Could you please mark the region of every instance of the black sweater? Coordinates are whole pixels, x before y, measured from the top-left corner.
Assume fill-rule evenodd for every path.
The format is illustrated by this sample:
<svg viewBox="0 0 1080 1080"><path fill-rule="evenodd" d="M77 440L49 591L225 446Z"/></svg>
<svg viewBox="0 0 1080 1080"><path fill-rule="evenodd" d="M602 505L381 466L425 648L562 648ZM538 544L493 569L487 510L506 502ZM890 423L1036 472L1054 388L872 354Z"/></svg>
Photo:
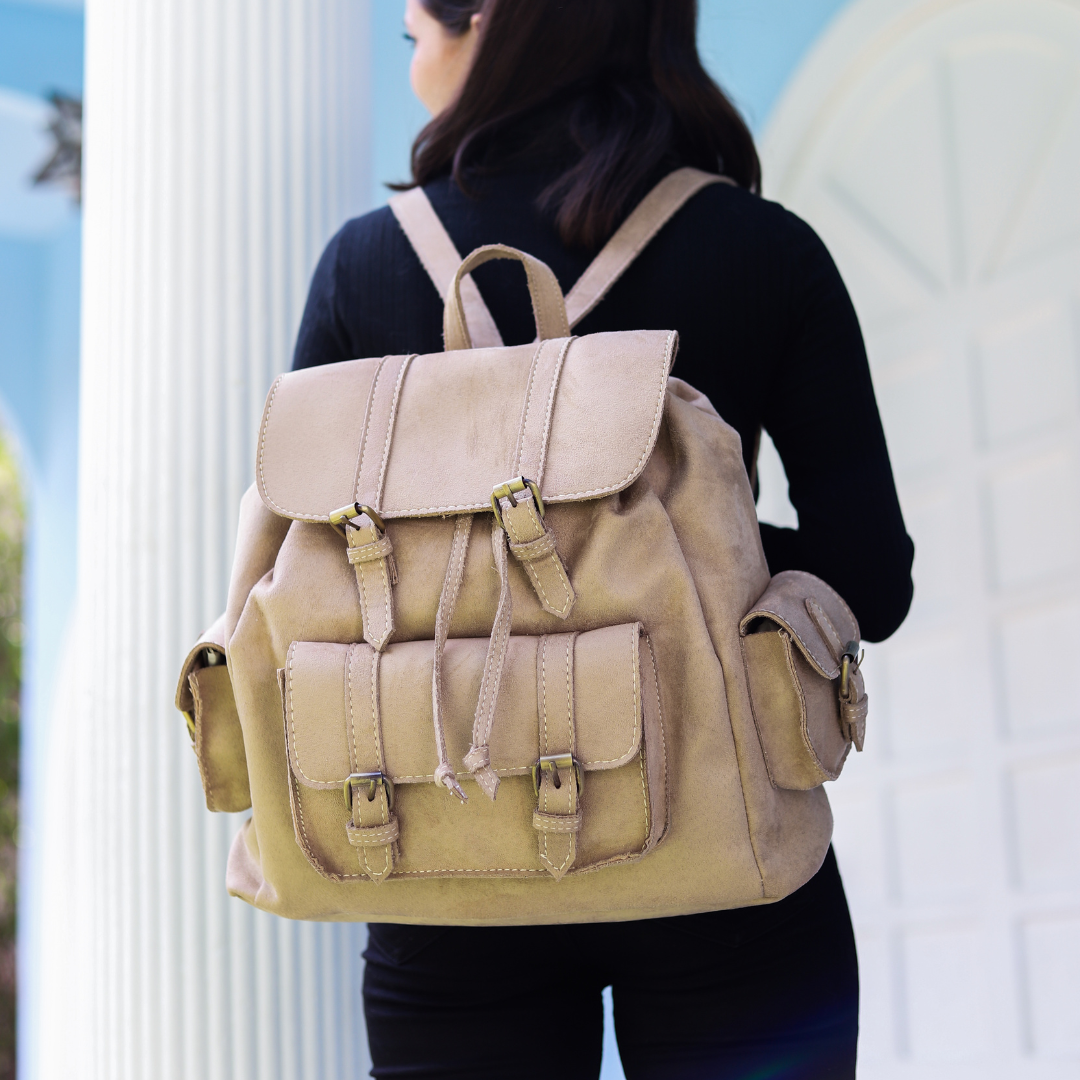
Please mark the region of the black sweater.
<svg viewBox="0 0 1080 1080"><path fill-rule="evenodd" d="M574 329L577 334L634 329L677 329L681 345L673 373L706 394L724 419L740 433L749 469L760 426L770 434L783 461L800 528L760 527L769 570L798 569L814 572L835 587L853 608L866 640L879 641L895 631L911 606L913 545L904 528L857 318L835 264L812 228L778 205L727 185L712 185L695 196L656 237L598 307ZM389 209L383 208L347 223L330 242L316 270L296 347L294 369L362 357L442 351L442 302ZM548 263L567 292L594 255L563 246L550 218L536 209L536 196L550 177L518 172L485 181L483 197L467 197L447 178L424 189L462 255L485 243L501 242L528 252ZM474 276L507 345L532 341L536 331L521 269L500 261L480 268Z"/></svg>

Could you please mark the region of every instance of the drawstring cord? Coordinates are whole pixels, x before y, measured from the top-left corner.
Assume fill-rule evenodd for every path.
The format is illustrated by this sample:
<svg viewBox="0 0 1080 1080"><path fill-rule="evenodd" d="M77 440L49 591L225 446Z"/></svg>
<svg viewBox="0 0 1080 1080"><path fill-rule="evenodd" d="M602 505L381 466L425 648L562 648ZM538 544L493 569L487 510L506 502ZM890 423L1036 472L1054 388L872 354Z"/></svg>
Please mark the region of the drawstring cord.
<svg viewBox="0 0 1080 1080"><path fill-rule="evenodd" d="M494 802L500 780L490 764L489 744L510 636L512 617L512 607L506 534L498 521L493 520L491 542L496 567L500 580L500 592L497 610L487 652L474 720L471 747L464 759L464 764L486 795Z"/></svg>
<svg viewBox="0 0 1080 1080"><path fill-rule="evenodd" d="M456 773L449 760L444 729L443 712L442 662L444 649L463 579L465 563L473 521L472 515L463 515L457 518L451 549L436 617L432 687L433 721L439 763L434 774L435 784L444 786L464 803L467 797L456 777Z"/></svg>

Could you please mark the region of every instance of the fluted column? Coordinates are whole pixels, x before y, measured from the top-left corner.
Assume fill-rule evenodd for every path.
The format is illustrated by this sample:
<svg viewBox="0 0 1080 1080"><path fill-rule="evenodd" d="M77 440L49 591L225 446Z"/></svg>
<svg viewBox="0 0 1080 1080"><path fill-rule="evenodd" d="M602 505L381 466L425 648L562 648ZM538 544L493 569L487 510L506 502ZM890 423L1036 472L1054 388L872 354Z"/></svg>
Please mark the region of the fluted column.
<svg viewBox="0 0 1080 1080"><path fill-rule="evenodd" d="M171 703L178 667L188 645L224 606L238 500L251 479L257 420L272 376L287 365L313 264L333 229L367 202L367 5L364 0L87 0L87 127L79 526L58 507L56 524L79 549L78 621L54 733L55 795L46 829L43 994L37 1002L36 1076L108 1080L319 1080L365 1076L366 1050L359 1003L361 927L288 923L256 913L224 893L226 848L240 820L206 812L184 725Z"/></svg>

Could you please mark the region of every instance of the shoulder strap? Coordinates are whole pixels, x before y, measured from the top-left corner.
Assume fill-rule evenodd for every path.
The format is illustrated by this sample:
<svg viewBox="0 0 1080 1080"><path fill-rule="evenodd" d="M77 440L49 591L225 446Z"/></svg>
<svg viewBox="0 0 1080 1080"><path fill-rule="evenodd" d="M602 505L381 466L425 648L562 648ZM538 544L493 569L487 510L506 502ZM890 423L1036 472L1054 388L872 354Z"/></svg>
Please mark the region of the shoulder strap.
<svg viewBox="0 0 1080 1080"><path fill-rule="evenodd" d="M566 303L570 327L574 326L593 310L658 232L690 198L703 188L714 183L735 183L730 178L688 167L671 172L649 192L624 222L567 294Z"/></svg>
<svg viewBox="0 0 1080 1080"><path fill-rule="evenodd" d="M728 177L688 167L674 171L658 183L636 207L581 276L566 297L567 314L571 329L594 309L658 232L690 198L705 187L715 183L735 183ZM389 199L390 207L444 302L462 259L422 188L417 187ZM474 347L502 346L501 335L475 283L468 275L461 281L461 299Z"/></svg>
<svg viewBox="0 0 1080 1080"><path fill-rule="evenodd" d="M463 260L422 188L418 187L394 196L389 201L389 206L444 302L447 298L455 275ZM461 299L474 347L497 347L503 344L499 331L476 285L470 275L461 280Z"/></svg>

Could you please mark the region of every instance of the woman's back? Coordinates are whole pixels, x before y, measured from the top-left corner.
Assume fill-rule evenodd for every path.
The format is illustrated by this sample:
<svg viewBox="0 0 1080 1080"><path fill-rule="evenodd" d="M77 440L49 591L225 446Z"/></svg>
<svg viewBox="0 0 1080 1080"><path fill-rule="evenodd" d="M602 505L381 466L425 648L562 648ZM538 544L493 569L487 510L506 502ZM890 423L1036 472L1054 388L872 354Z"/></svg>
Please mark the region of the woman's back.
<svg viewBox="0 0 1080 1080"><path fill-rule="evenodd" d="M781 207L730 185L712 185L693 197L658 234L602 302L575 329L580 334L633 329L677 329L681 339L674 373L707 395L723 418L739 432L751 476L761 427L768 431L783 458L800 529L761 528L771 572L801 568L821 576L849 600L869 641L888 637L903 618L911 601L911 548L897 502L859 326L846 291L827 250L807 225ZM347 224L329 245L316 273L293 364L298 368L360 357L442 351L442 301L390 210L383 208ZM465 195L448 176L424 189L462 256L482 244L503 243L532 254L549 265L567 293L595 254L563 244L551 214L537 209L537 196L552 181L551 173L538 169L496 174L480 184L477 195ZM481 267L474 275L507 345L531 341L536 331L521 271L502 262ZM843 490L846 510L836 509Z"/></svg>
<svg viewBox="0 0 1080 1080"><path fill-rule="evenodd" d="M406 24L417 39L412 84L435 117L414 146L413 171L462 256L490 242L514 246L548 263L566 293L651 184L682 164L729 175L739 186L713 185L698 193L662 230L576 331L678 330L681 349L673 372L707 395L723 418L738 431L751 479L762 429L769 432L785 465L799 529L760 528L769 570L802 569L822 577L847 599L869 640L881 640L897 628L910 606L912 547L904 529L857 319L833 261L808 225L759 197L760 170L750 134L696 55L696 0L406 0ZM597 1076L601 1056L600 990L613 986L617 1035L627 1075L658 1080L765 1075L797 1080L853 1079L858 1019L858 977L853 936L837 866L830 850L819 872L797 891L770 905L635 922L551 927L371 927L364 994L375 1076ZM442 302L391 212L384 208L348 224L329 245L315 276L297 345L295 367L363 357L442 351ZM532 341L535 329L520 271L500 264L479 267L475 279L507 345ZM537 1038L538 1016L555 1010L558 1039ZM734 820L710 826L732 834L745 824Z"/></svg>

